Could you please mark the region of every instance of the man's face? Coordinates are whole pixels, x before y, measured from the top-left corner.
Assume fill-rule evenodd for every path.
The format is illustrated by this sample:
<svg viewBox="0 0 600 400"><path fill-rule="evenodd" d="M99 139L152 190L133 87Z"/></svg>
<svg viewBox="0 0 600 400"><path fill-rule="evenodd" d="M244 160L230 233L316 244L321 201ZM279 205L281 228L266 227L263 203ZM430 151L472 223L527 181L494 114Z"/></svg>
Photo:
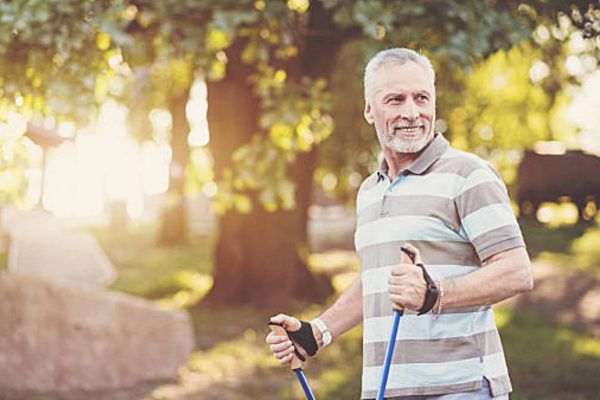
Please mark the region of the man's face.
<svg viewBox="0 0 600 400"><path fill-rule="evenodd" d="M434 135L435 107L435 93L432 81L425 69L414 62L410 61L402 65L385 65L376 70L373 79L371 92L365 106L365 117L368 123L374 125L382 148L401 153L415 153L420 151L430 142Z"/></svg>

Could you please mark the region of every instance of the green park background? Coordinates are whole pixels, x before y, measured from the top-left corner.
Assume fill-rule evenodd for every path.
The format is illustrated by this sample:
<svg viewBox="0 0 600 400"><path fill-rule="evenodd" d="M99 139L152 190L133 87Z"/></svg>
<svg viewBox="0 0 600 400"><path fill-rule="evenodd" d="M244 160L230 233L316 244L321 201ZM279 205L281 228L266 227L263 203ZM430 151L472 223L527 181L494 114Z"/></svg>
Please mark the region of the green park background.
<svg viewBox="0 0 600 400"><path fill-rule="evenodd" d="M362 72L367 58L389 46L408 47L430 56L437 73L437 129L458 149L475 153L490 162L505 179L535 270L551 270L553 274L527 297L498 305L495 310L514 388L512 399L596 399L600 397L600 215L591 196L581 205L564 196L539 205L517 202L518 166L527 150L550 151L580 150L600 156L600 84L597 70L600 57L600 3L585 1L401 0L219 0L17 0L0 2L0 209L40 210L72 221L96 238L119 273L111 289L146 298L163 306L187 310L194 323L196 347L177 382L151 384L107 394L88 394L91 399L300 399L303 395L293 374L273 360L264 342L268 317L280 311L311 319L360 273L353 247L352 231L343 224L325 231L319 228L332 221L331 209L351 223L356 192L361 181L376 169L380 149L372 128L363 120ZM103 133L101 121L119 116L125 136L98 159L97 167L125 174L128 164L116 163L122 145L167 149L166 169L158 170L166 183L152 194L162 208L150 219L124 195L105 195L98 212L105 219L83 218L85 205L52 196L48 154ZM318 399L358 399L360 390L362 331L358 326L306 365L306 374ZM600 170L579 169L580 176L592 176L600 184ZM587 281L586 291L570 292L571 283ZM6 269L8 250L0 246L0 269Z"/></svg>

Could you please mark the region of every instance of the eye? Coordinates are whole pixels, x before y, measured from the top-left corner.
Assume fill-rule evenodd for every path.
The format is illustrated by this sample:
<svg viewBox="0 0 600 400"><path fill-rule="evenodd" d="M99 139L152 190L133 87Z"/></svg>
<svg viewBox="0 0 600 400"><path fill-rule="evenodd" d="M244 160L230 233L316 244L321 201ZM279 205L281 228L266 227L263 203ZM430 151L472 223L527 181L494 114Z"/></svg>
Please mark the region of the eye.
<svg viewBox="0 0 600 400"><path fill-rule="evenodd" d="M403 101L403 97L399 96L389 98L386 102L386 104L397 104Z"/></svg>

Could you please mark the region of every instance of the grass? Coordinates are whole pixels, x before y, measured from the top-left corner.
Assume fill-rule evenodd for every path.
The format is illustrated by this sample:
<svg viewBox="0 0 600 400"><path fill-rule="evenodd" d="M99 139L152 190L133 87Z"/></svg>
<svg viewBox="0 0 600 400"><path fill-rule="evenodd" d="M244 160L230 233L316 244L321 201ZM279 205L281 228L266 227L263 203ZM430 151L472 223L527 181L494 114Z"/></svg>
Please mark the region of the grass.
<svg viewBox="0 0 600 400"><path fill-rule="evenodd" d="M128 231L110 231L105 229L95 228L89 230L98 240L117 269L118 273L118 280L110 288L130 294L151 299L159 299L168 304L181 307L193 304L206 294L212 285L212 249L213 239L205 236L191 238L187 245L163 247L156 245L158 225L147 226L135 226Z"/></svg>
<svg viewBox="0 0 600 400"><path fill-rule="evenodd" d="M8 249L9 239L8 235L5 235L0 233L0 273L8 268Z"/></svg>
<svg viewBox="0 0 600 400"><path fill-rule="evenodd" d="M496 313L514 389L511 399L520 400L587 400L596 399L600 389L597 373L600 367L600 342L589 336L527 310L514 310L498 307ZM258 309L231 310L193 310L192 315L200 329L196 331L202 348L194 352L187 367L187 373L191 375L198 374L211 384L197 390L189 399L278 399L283 400L302 399L303 395L294 374L286 367L278 366L268 353L264 340L268 330L264 324L265 317ZM305 373L316 396L326 399L359 399L362 349L362 329L358 327L343 336L305 366Z"/></svg>
<svg viewBox="0 0 600 400"><path fill-rule="evenodd" d="M8 260L8 256L6 252L1 252L0 255L0 272L6 270L7 268Z"/></svg>
<svg viewBox="0 0 600 400"><path fill-rule="evenodd" d="M194 325L197 345L186 366L181 370L179 382L151 388L141 394L134 391L122 398L129 400L172 399L197 400L203 399L240 400L289 400L305 398L296 378L289 368L280 366L274 361L263 340L268 331L266 320L276 311L249 307L214 309L201 306L187 308ZM552 400L579 400L596 399L600 390L600 342L588 334L526 309L497 306L496 315L514 388L513 400L547 399ZM193 277L210 276L213 240L206 238L195 238L190 245L177 248L162 248L155 246L156 229L142 227L129 233L114 234L103 230L93 231L119 270L120 277L113 288L145 297L154 301L168 302L185 292L191 292ZM362 328L358 327L337 340L317 357L305 365L306 375L316 396L325 399L359 399L362 349ZM539 224L525 223L521 224L530 250L537 256L548 253L560 257L574 257L571 251L574 242L585 235L587 228L577 226L548 229ZM345 277L358 267L343 268L342 264L352 261L339 254L329 255L312 255L311 260L320 270L330 268L338 273L339 287L344 287ZM299 304L296 310L279 310L308 318L315 317L323 304ZM189 297L178 305L184 307L193 304ZM121 398L113 392L110 398Z"/></svg>
<svg viewBox="0 0 600 400"><path fill-rule="evenodd" d="M600 342L590 336L526 310L511 310L499 308L496 314L514 388L514 393L510 398L516 400L553 399L561 400L596 399L600 390L600 381L598 381L598 372L600 368Z"/></svg>
<svg viewBox="0 0 600 400"><path fill-rule="evenodd" d="M531 258L536 258L543 253L569 254L573 241L582 236L590 226L580 224L551 228L541 223L527 219L520 219L519 223L530 254Z"/></svg>
<svg viewBox="0 0 600 400"><path fill-rule="evenodd" d="M519 222L531 258L564 266L568 268L575 268L587 275L600 280L600 242L600 219L596 218L595 223L587 224L557 225L553 227L537 222L521 218Z"/></svg>

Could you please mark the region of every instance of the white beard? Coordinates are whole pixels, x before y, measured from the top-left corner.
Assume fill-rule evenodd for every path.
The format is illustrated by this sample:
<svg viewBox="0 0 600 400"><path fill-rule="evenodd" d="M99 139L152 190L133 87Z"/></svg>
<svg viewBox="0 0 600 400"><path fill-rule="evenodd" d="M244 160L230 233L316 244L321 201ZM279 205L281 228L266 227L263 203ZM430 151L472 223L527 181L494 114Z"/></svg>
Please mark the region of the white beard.
<svg viewBox="0 0 600 400"><path fill-rule="evenodd" d="M400 153L417 153L427 146L434 137L434 131L433 126L428 123L428 121L418 121L410 125L423 125L424 133L413 137L403 137L399 130L397 133L394 126L389 126L386 131L382 134L379 129L376 129L378 138L382 147L386 149L386 147L395 152Z"/></svg>

